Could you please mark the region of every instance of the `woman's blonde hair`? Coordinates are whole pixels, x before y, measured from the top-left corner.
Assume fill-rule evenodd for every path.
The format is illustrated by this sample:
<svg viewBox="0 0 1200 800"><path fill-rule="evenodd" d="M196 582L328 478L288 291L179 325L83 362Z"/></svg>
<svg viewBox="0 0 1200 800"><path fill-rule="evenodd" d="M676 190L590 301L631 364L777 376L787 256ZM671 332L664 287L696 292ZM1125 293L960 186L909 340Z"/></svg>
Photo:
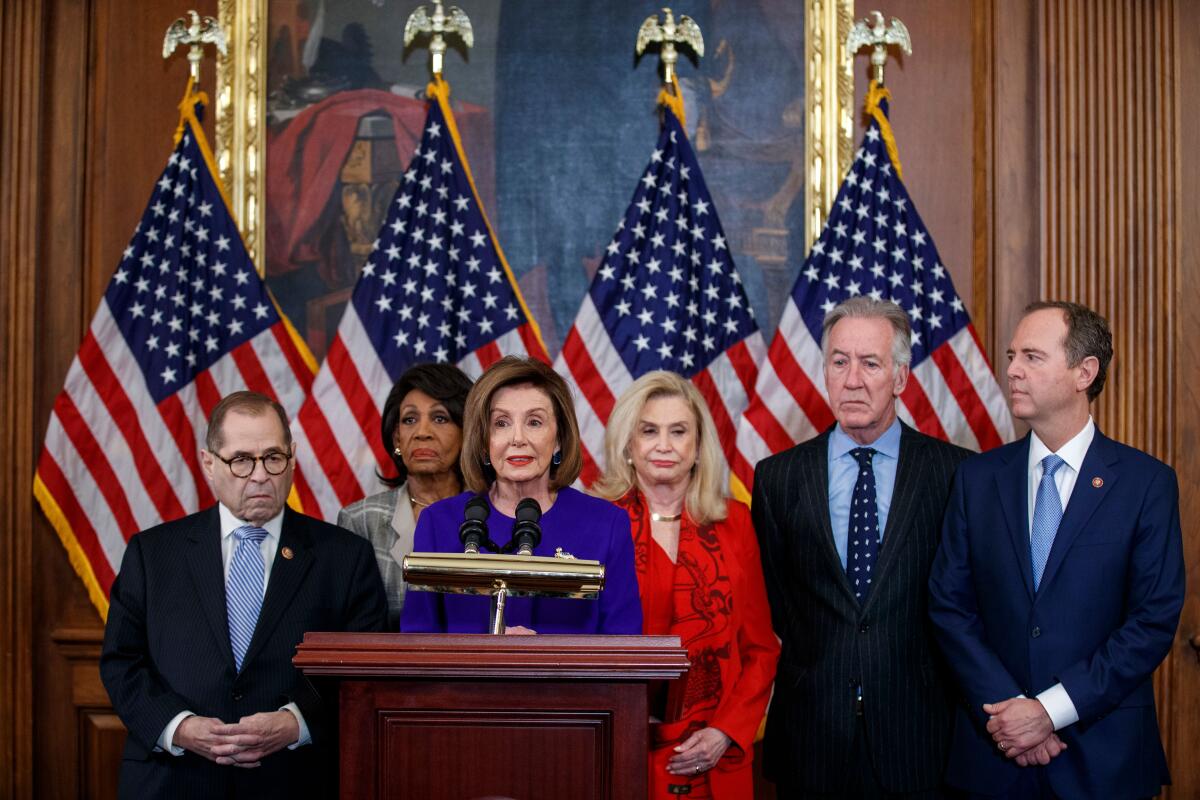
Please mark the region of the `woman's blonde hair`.
<svg viewBox="0 0 1200 800"><path fill-rule="evenodd" d="M604 444L606 467L601 477L592 487L591 492L610 501L620 498L636 485L636 474L629 456L629 447L646 403L657 398L679 397L689 405L696 421L697 459L685 498L685 510L697 524L706 524L722 520L727 516L727 471L712 417L704 399L695 385L677 373L666 371L653 371L642 376L627 388L616 402L606 428Z"/></svg>
<svg viewBox="0 0 1200 800"><path fill-rule="evenodd" d="M493 397L502 388L519 385L530 385L544 392L549 398L555 414L560 461L550 467L550 489L557 490L574 483L582 468L583 461L579 429L569 388L559 374L538 359L507 356L496 362L484 372L472 387L466 398L463 425L463 443L460 455L460 464L466 489L476 493L486 491L496 479L496 472L488 459L490 436L490 416Z"/></svg>

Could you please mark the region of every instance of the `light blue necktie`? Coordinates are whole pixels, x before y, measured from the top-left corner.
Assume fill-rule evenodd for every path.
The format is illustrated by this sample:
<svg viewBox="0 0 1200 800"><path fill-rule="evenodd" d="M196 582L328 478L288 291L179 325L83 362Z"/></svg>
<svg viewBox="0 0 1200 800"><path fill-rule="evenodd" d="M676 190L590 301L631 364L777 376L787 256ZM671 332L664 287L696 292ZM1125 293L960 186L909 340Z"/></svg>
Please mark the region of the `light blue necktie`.
<svg viewBox="0 0 1200 800"><path fill-rule="evenodd" d="M242 662L253 636L263 601L265 566L260 546L268 533L263 529L249 524L235 530L233 534L239 543L232 558L227 583L227 611L230 640L237 670L241 670Z"/></svg>
<svg viewBox="0 0 1200 800"><path fill-rule="evenodd" d="M1030 540L1034 590L1038 589L1063 513L1061 499L1054 478L1056 471L1066 462L1060 457L1052 453L1041 460L1043 472L1037 491Z"/></svg>

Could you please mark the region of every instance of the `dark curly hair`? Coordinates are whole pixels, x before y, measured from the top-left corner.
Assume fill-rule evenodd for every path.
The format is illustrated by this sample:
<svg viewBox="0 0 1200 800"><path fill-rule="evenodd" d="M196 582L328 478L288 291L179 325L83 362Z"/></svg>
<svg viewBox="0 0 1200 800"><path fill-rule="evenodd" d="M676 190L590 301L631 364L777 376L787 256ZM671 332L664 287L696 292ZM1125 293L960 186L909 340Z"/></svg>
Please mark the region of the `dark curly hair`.
<svg viewBox="0 0 1200 800"><path fill-rule="evenodd" d="M401 375L391 390L385 402L381 422L381 432L384 448L395 465L399 476L395 478L379 477L386 485L394 487L403 484L407 478L407 469L400 456L395 455L394 435L400 419L400 407L405 397L413 390L418 390L443 404L455 424L461 429L463 425L464 408L467 395L473 385L471 379L455 366L442 363L423 363L412 366ZM461 484L462 480L461 469L456 462L455 469Z"/></svg>

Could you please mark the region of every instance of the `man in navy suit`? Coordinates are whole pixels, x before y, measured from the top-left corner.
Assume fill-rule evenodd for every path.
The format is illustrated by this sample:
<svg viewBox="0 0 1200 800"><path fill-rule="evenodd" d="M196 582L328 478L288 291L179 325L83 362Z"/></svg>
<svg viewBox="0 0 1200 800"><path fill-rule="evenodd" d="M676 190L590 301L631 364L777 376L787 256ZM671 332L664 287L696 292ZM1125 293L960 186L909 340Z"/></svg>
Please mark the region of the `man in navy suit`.
<svg viewBox="0 0 1200 800"><path fill-rule="evenodd" d="M930 610L939 642L961 688L947 778L950 784L978 796L1017 798L1142 798L1156 795L1169 778L1155 712L1152 673L1171 648L1184 598L1184 568L1175 471L1146 454L1105 437L1090 418L1089 403L1102 391L1113 350L1108 322L1091 310L1073 303L1047 302L1029 305L1008 350L1012 413L1033 429L1024 439L964 461L958 470L930 583Z"/></svg>
<svg viewBox="0 0 1200 800"><path fill-rule="evenodd" d="M284 508L292 480L293 447L284 409L263 395L240 391L221 400L213 411L200 461L219 505L137 534L130 541L112 589L100 665L101 675L116 711L129 731L120 773L119 796L131 798L289 798L334 795L336 767L331 741L337 725L328 707L290 661L306 631L382 631L386 622L386 601L372 546L349 532Z"/></svg>

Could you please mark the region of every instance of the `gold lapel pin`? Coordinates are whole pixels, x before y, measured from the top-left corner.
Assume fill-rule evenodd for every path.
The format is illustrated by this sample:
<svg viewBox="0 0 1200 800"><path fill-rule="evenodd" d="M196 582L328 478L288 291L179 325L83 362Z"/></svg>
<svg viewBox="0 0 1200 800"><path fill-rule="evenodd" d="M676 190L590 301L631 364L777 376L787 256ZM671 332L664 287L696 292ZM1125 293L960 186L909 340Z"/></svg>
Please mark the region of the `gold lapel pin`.
<svg viewBox="0 0 1200 800"><path fill-rule="evenodd" d="M294 555L294 551L288 546L281 547L281 554L283 558L289 560L293 559Z"/></svg>
<svg viewBox="0 0 1200 800"><path fill-rule="evenodd" d="M1103 479L1099 477L1094 477L1091 482L1093 487L1097 489L1103 487L1104 483Z"/></svg>

